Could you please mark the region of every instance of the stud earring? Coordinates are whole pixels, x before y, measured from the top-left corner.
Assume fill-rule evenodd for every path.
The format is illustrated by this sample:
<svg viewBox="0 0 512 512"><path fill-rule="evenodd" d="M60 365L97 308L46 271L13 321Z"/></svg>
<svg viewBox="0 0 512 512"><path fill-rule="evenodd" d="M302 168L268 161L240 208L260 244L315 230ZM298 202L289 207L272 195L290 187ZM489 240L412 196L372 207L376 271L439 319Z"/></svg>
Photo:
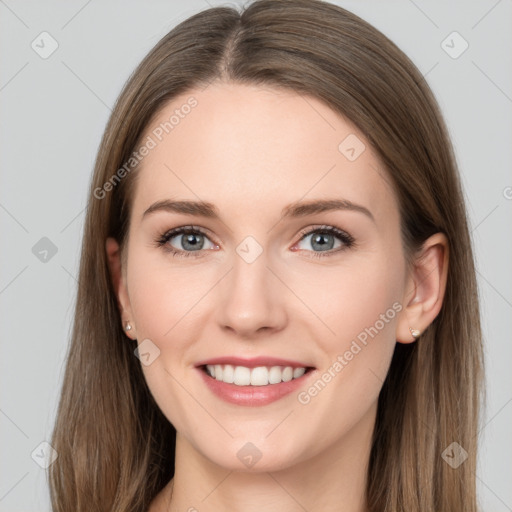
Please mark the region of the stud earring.
<svg viewBox="0 0 512 512"><path fill-rule="evenodd" d="M419 330L411 328L409 328L410 332L414 339L418 339L421 333Z"/></svg>
<svg viewBox="0 0 512 512"><path fill-rule="evenodd" d="M130 331L132 328L131 324L128 322L126 322L125 326L125 330L128 331Z"/></svg>

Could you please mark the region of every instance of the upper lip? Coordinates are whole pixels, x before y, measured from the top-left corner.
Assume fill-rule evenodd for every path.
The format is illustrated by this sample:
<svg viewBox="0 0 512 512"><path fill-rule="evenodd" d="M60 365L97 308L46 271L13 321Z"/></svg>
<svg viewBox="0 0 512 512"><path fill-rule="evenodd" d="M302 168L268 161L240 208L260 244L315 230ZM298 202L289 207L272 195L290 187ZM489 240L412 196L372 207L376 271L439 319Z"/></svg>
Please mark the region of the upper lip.
<svg viewBox="0 0 512 512"><path fill-rule="evenodd" d="M229 356L222 356L201 361L196 363L196 367L208 365L218 365L227 364L235 366L242 366L250 368L266 366L277 366L297 368L309 368L310 366L301 362L291 360L272 357L261 356L253 358L244 358Z"/></svg>

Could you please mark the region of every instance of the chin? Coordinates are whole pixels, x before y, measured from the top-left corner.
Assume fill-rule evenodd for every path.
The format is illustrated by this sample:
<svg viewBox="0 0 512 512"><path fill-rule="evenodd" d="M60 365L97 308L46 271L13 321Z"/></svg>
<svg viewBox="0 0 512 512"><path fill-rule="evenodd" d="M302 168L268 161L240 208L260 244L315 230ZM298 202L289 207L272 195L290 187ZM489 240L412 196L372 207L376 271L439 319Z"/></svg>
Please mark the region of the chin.
<svg viewBox="0 0 512 512"><path fill-rule="evenodd" d="M218 443L215 447L209 446L205 450L201 450L202 455L218 466L231 471L253 473L274 472L289 468L298 463L307 456L303 453L301 453L297 441L289 446L280 445L280 447L276 446L275 443L263 440L252 442L246 437L243 439L231 439L226 444Z"/></svg>

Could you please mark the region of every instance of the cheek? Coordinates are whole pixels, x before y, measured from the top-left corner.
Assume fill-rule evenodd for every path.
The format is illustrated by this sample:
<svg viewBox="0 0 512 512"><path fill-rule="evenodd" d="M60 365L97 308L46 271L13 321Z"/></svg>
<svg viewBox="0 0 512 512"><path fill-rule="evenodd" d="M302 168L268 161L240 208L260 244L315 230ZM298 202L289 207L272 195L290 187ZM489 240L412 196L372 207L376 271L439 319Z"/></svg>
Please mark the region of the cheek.
<svg viewBox="0 0 512 512"><path fill-rule="evenodd" d="M162 412L178 431L188 431L204 413L199 407L195 408L187 391L189 387L186 380L190 378L190 356L186 356L195 340L201 339L204 322L204 308L208 301L208 293L217 280L213 270L205 272L207 266L186 266L172 260L172 255L162 257L148 251L139 251L135 249L132 253L128 271L128 283L132 313L136 326L138 344L151 342L148 346L157 356L147 365L142 364L142 370L151 393Z"/></svg>
<svg viewBox="0 0 512 512"><path fill-rule="evenodd" d="M130 301L137 328L137 333L151 339L163 349L171 340L175 349L174 343L179 343L179 338L176 334L186 327L189 335L193 335L194 325L194 320L201 310L201 303L216 282L215 270L205 265L181 265L172 261L173 256L134 254L129 271L129 279Z"/></svg>
<svg viewBox="0 0 512 512"><path fill-rule="evenodd" d="M398 313L402 307L400 303L403 280L400 265L387 263L385 258L374 256L360 259L357 263L318 269L310 279L296 280L294 289L300 297L306 298L308 307L314 315L309 315L318 325L318 339L327 354L348 348L351 341L358 338L364 342L365 336L370 337L367 331L371 329L372 339L392 338L394 344L394 329ZM399 261L398 255L395 261Z"/></svg>
<svg viewBox="0 0 512 512"><path fill-rule="evenodd" d="M388 370L396 342L395 332L398 316L403 306L399 301L401 277L396 265L383 265L381 259L380 263L362 264L359 268L351 267L343 271L339 269L323 279L317 279L318 291L311 293L313 289L309 289L308 302L334 334L318 322L318 327L324 334L316 338L316 343L324 355L317 379L306 388L300 390L297 399L301 406L301 411L307 418L302 425L306 435L312 436L321 428L325 437L317 447L327 445L342 432L348 432L376 406L376 402ZM304 287L301 293L307 293Z"/></svg>

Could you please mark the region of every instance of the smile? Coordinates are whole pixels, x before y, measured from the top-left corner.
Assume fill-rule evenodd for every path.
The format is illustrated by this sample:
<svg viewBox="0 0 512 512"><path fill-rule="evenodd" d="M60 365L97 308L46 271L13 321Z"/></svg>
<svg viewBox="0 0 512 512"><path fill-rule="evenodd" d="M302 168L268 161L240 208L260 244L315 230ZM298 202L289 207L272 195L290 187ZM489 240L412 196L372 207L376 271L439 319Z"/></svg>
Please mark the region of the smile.
<svg viewBox="0 0 512 512"><path fill-rule="evenodd" d="M232 357L221 357L200 362L195 366L202 380L211 393L225 402L243 406L261 406L269 404L299 390L306 385L306 379L317 372L315 368L303 363L282 359L266 357L247 359Z"/></svg>
<svg viewBox="0 0 512 512"><path fill-rule="evenodd" d="M262 366L251 368L243 366L235 366L227 364L225 365L205 365L205 370L207 374L218 381L239 386L262 386L273 385L299 378L306 372L306 367L301 367L293 368L290 366L274 366L270 367Z"/></svg>

